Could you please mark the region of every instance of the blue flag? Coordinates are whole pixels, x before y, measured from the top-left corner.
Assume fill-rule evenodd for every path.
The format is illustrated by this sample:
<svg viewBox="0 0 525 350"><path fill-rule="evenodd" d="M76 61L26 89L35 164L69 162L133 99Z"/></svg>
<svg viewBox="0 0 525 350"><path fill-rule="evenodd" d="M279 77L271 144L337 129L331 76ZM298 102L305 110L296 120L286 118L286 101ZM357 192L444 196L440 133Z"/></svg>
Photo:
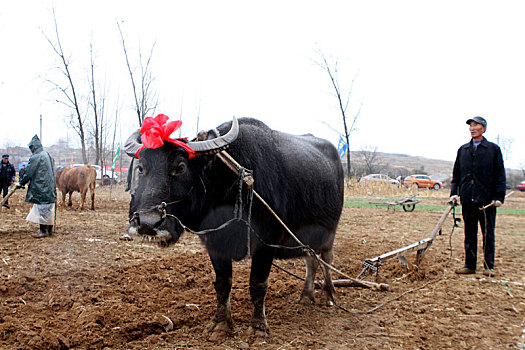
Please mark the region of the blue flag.
<svg viewBox="0 0 525 350"><path fill-rule="evenodd" d="M341 160L343 159L349 147L345 140L344 140L342 136L341 135L339 141L338 146L338 150Z"/></svg>

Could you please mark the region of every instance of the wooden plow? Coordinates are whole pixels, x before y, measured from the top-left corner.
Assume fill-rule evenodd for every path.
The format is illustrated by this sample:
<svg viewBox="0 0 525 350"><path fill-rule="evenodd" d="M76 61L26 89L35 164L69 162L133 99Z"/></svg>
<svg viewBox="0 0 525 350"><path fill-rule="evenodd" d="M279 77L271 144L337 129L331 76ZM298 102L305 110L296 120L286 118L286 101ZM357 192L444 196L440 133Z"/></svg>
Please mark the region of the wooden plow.
<svg viewBox="0 0 525 350"><path fill-rule="evenodd" d="M16 186L12 186L9 190L6 196L2 199L0 203L0 207L4 205L7 201L14 193L18 188Z"/></svg>
<svg viewBox="0 0 525 350"><path fill-rule="evenodd" d="M378 256L370 259L365 259L363 263L363 269L357 277L358 280L362 280L367 273L372 272L376 272L376 279L378 276L383 262L392 259L396 258L407 267L406 255L413 252L416 252L416 266L419 267L425 253L432 244L436 236L441 233L441 229L447 217L457 204L453 203L449 203L449 205L440 218L437 224L433 230L430 236L426 238L406 246ZM454 217L454 225L457 226L457 222L461 219Z"/></svg>
<svg viewBox="0 0 525 350"><path fill-rule="evenodd" d="M421 202L420 200L416 199L416 195L412 195L410 196L404 197L400 199L395 201L379 202L370 202L368 203L373 204L377 206L377 207L382 206L386 206L388 211L392 207L394 211L397 206L402 206L404 211L407 212L413 212L417 203Z"/></svg>

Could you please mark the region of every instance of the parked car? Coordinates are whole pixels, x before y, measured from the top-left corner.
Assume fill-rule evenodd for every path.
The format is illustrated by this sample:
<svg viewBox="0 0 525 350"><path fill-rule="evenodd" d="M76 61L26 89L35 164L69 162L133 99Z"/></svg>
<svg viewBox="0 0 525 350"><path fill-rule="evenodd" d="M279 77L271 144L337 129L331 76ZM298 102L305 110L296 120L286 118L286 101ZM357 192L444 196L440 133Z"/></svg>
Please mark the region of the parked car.
<svg viewBox="0 0 525 350"><path fill-rule="evenodd" d="M518 182L517 189L523 192L524 190L525 192L525 181L523 181L519 183Z"/></svg>
<svg viewBox="0 0 525 350"><path fill-rule="evenodd" d="M431 189L438 190L443 187L443 184L439 181L431 179L430 176L426 175L419 174L416 174L405 177L404 182L405 185L410 186L416 186L419 188L429 188Z"/></svg>
<svg viewBox="0 0 525 350"><path fill-rule="evenodd" d="M375 182L383 182L398 185L400 182L397 180L391 178L387 175L383 174L370 174L363 177L362 176L358 183L370 182L374 181Z"/></svg>

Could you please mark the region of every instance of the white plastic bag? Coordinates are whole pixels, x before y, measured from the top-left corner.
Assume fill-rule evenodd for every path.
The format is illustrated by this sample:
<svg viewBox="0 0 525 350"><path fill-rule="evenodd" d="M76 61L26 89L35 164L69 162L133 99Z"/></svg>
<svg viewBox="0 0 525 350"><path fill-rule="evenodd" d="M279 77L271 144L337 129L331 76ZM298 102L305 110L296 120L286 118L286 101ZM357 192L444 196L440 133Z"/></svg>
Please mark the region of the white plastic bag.
<svg viewBox="0 0 525 350"><path fill-rule="evenodd" d="M34 204L31 210L26 219L28 221L39 224L48 225L54 225L55 209L55 202L50 204Z"/></svg>

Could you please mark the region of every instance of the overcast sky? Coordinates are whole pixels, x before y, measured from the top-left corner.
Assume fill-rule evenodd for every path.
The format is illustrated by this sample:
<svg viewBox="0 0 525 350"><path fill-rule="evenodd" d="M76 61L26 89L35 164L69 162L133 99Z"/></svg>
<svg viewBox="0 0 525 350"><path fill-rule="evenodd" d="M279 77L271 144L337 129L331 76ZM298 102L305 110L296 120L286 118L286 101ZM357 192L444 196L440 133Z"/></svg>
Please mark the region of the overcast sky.
<svg viewBox="0 0 525 350"><path fill-rule="evenodd" d="M76 143L76 135L65 123L66 112L43 78L56 79L57 58L41 32L54 36L52 10L54 6L63 47L71 61L71 68L80 85L87 78L89 61L89 41L94 43L98 76L107 83L109 117L115 116L118 99L122 140L138 126L131 96L131 88L116 23L121 21L132 63L136 66L139 43L145 56L155 42L152 65L155 90L160 96L158 112L183 121L183 136L193 137L197 130L196 118L200 111L199 129L210 129L235 116L252 116L277 129L296 134L311 133L337 143L339 136L333 129L343 131L340 114L328 76L314 61L319 61L318 50L338 61L339 79L343 92L347 92L355 77L348 113L354 115L362 103L362 109L351 137L351 150L374 147L382 152L410 154L453 161L458 147L470 139L466 119L480 114L488 120L487 139L513 140L506 166L514 168L525 162L523 128L525 112L525 26L522 1L263 1L102 1L42 0L10 1L0 0L0 146L18 144L26 146L33 134L39 133L39 116L43 115L43 143L48 146L62 137Z"/></svg>

